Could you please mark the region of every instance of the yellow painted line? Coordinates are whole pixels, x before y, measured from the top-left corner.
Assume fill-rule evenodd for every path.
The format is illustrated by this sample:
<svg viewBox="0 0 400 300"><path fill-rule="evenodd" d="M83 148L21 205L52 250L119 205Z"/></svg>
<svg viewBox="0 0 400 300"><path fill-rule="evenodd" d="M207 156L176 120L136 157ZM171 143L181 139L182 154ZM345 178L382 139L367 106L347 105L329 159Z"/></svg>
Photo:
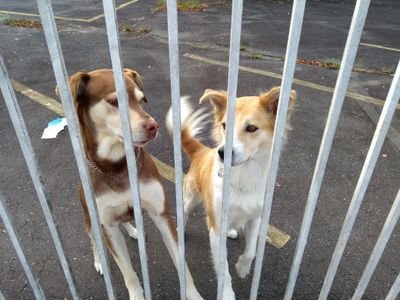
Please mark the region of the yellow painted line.
<svg viewBox="0 0 400 300"><path fill-rule="evenodd" d="M175 173L174 168L163 162L157 158L151 155L154 162L161 176L173 183L175 182Z"/></svg>
<svg viewBox="0 0 400 300"><path fill-rule="evenodd" d="M53 18L60 20L71 21L84 22L89 23L97 20L104 17L104 13L103 13L90 18L76 18L68 17L56 16ZM35 17L40 18L40 14L29 13L25 13L16 11L0 10L0 14L16 15L20 16ZM117 11L126 7L134 3L138 2L138 0L131 0L127 2L120 5L116 7L116 11Z"/></svg>
<svg viewBox="0 0 400 300"><path fill-rule="evenodd" d="M268 225L267 232L267 242L279 249L283 248L290 239L291 238L290 235L289 235L282 231L272 225Z"/></svg>
<svg viewBox="0 0 400 300"><path fill-rule="evenodd" d="M64 116L63 109L61 103L47 96L29 88L21 83L20 83L12 79L12 83L15 90L20 93L32 100L51 110L61 116ZM282 231L272 225L268 225L267 238L267 242L279 249L285 246L290 239L290 235L289 235ZM151 157L155 164L161 176L173 183L175 182L175 173L174 168L163 162L157 158L151 155Z"/></svg>
<svg viewBox="0 0 400 300"><path fill-rule="evenodd" d="M391 51L400 52L400 49L398 48L386 47L381 45L365 43L360 43L360 45L369 47L381 49Z"/></svg>
<svg viewBox="0 0 400 300"><path fill-rule="evenodd" d="M39 14L29 13L25 13L21 12L4 10L0 10L0 14L14 15L21 16L33 17L40 18L40 16ZM88 22L88 20L87 19L73 18L57 16L55 16L55 19L71 21Z"/></svg>
<svg viewBox="0 0 400 300"><path fill-rule="evenodd" d="M16 91L24 95L30 99L40 104L45 107L61 116L64 116L63 108L60 102L57 101L41 93L31 89L28 87L14 80L11 80L13 86Z"/></svg>
<svg viewBox="0 0 400 300"><path fill-rule="evenodd" d="M117 11L130 5L134 3L138 2L138 0L131 0L116 7L116 11ZM99 15L98 15L94 17L87 19L87 22L92 22L101 18L104 17L104 13Z"/></svg>
<svg viewBox="0 0 400 300"><path fill-rule="evenodd" d="M353 92L346 92L346 96L355 100L361 101L380 106L383 106L385 101L380 99L375 98L358 94ZM332 93L334 92L334 88L314 83L298 79L294 79L293 83L298 85L325 92ZM251 73L269 77L278 79L282 79L282 75L268 71L261 70L249 67L239 66L239 70ZM224 62L200 56L188 53L185 53L184 56L191 59L203 62L210 64L222 66L229 67L229 64ZM396 108L400 110L400 104L398 104Z"/></svg>

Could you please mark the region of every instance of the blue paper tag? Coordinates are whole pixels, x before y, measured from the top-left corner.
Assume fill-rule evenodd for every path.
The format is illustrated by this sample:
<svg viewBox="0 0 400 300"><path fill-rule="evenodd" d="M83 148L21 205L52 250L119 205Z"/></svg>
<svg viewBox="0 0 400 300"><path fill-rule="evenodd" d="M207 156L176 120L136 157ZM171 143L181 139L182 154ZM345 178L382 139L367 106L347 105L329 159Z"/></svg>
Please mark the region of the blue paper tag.
<svg viewBox="0 0 400 300"><path fill-rule="evenodd" d="M48 126L53 126L61 123L62 122L62 118L58 118L48 123Z"/></svg>

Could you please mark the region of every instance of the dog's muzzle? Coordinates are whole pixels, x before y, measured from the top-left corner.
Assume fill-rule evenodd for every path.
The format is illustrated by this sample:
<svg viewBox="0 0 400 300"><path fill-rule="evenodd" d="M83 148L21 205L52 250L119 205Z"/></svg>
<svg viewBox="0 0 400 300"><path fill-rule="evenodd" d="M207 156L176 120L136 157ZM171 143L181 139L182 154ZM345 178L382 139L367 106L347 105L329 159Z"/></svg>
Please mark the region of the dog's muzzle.
<svg viewBox="0 0 400 300"><path fill-rule="evenodd" d="M242 155L238 154L233 148L232 150L232 166L234 166L239 165L248 160L249 159L244 159ZM221 161L223 162L224 160L224 155L225 149L224 151L224 146L221 146L218 150L218 155Z"/></svg>

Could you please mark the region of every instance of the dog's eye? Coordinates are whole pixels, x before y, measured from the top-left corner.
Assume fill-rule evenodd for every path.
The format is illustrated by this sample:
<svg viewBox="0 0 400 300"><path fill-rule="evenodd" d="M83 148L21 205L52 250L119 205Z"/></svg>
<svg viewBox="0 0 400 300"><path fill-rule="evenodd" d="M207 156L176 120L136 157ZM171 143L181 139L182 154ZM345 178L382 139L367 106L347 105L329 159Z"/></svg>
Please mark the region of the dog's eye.
<svg viewBox="0 0 400 300"><path fill-rule="evenodd" d="M249 132L255 132L257 130L259 130L257 129L259 128L254 125L249 125L246 127L246 131Z"/></svg>
<svg viewBox="0 0 400 300"><path fill-rule="evenodd" d="M226 128L226 123L225 122L221 124L221 125L224 131Z"/></svg>
<svg viewBox="0 0 400 300"><path fill-rule="evenodd" d="M108 99L107 102L111 105L115 107L118 107L118 99L116 98L112 99Z"/></svg>

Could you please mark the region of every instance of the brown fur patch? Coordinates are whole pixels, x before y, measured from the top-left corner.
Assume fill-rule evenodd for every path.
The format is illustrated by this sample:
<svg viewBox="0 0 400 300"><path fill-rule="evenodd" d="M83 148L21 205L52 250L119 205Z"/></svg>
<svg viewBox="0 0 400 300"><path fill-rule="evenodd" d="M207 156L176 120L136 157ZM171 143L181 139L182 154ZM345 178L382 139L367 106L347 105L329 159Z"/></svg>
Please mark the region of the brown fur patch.
<svg viewBox="0 0 400 300"><path fill-rule="evenodd" d="M138 163L138 178L139 176L141 182L146 182L151 180L155 180L161 182L161 176L158 171L158 170L150 156L146 150L142 148L141 150L141 154Z"/></svg>
<svg viewBox="0 0 400 300"><path fill-rule="evenodd" d="M85 226L86 229L89 234L91 231L91 222L89 213L86 201L83 190L82 184L80 184L79 189L80 202L82 206L84 212Z"/></svg>
<svg viewBox="0 0 400 300"><path fill-rule="evenodd" d="M125 223L133 220L134 218L134 212L132 207L130 205L127 210L122 214L115 216L115 221L121 223Z"/></svg>
<svg viewBox="0 0 400 300"><path fill-rule="evenodd" d="M183 128L181 135L182 142L183 148L187 156L192 160L194 156L201 152L205 151L209 148L204 145L192 137L186 128Z"/></svg>
<svg viewBox="0 0 400 300"><path fill-rule="evenodd" d="M192 191L202 196L204 203L205 209L207 213L207 220L208 228L211 229L216 227L216 222L215 213L213 207L213 186L211 182L213 165L213 158L215 155L215 149L208 149L209 150L202 151L200 155L195 156L192 161L189 171L186 177L189 182L191 186Z"/></svg>
<svg viewBox="0 0 400 300"><path fill-rule="evenodd" d="M164 208L163 212L161 214L162 218L163 216L167 221L169 229L173 237L176 242L178 241L177 228L176 224L172 218L171 215L170 210L169 203L164 192L165 197Z"/></svg>

